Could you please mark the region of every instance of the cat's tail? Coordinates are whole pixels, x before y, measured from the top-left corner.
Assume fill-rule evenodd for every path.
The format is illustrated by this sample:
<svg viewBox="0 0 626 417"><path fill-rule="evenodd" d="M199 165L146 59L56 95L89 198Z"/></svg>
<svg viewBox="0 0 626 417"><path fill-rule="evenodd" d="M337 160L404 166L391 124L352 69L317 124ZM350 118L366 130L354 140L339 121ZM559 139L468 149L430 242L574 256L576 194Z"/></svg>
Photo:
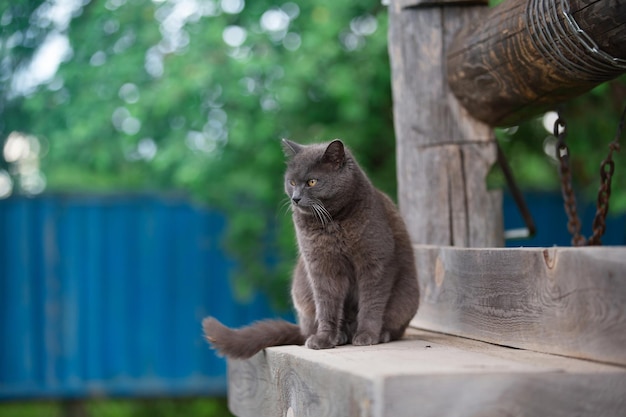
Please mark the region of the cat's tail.
<svg viewBox="0 0 626 417"><path fill-rule="evenodd" d="M304 337L301 333L298 325L282 320L265 320L256 322L248 326L238 329L232 329L225 326L213 317L208 317L203 320L202 325L206 339L211 345L215 349L221 354L233 359L247 359L263 349L271 346L290 345L303 345L305 341Z"/></svg>

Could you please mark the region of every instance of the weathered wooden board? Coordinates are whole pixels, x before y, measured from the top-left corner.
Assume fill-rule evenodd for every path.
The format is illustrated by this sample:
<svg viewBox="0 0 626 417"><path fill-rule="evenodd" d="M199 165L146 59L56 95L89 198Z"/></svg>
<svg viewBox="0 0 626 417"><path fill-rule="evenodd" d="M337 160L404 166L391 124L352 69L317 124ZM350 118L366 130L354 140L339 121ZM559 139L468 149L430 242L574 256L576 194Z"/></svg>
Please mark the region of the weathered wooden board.
<svg viewBox="0 0 626 417"><path fill-rule="evenodd" d="M396 132L399 203L414 243L482 247L501 246L503 242L500 193L486 190L485 179L496 158L496 150L493 133L488 126L471 118L447 87L444 57L453 34L461 27L478 18L486 8L453 6L405 8L406 2L395 0L390 7L389 53L391 62L394 103L394 123Z"/></svg>
<svg viewBox="0 0 626 417"><path fill-rule="evenodd" d="M418 245L415 250L421 296L421 303L413 325L422 328L471 338L497 344L617 364L626 365L626 247L481 249L423 246Z"/></svg>
<svg viewBox="0 0 626 417"><path fill-rule="evenodd" d="M501 244L503 237L503 222L501 209L502 197L501 192L487 192L485 186L485 178L495 157L491 144L476 143L463 145L453 144L439 146L405 149L406 153L410 155L412 163L405 161L403 174L405 178L401 183L400 206L413 242L422 244L435 242L442 245L469 247L481 247Z"/></svg>
<svg viewBox="0 0 626 417"><path fill-rule="evenodd" d="M240 417L389 417L542 416L562 417L579 416L626 416L626 368L501 347L457 337L412 330L405 340L371 347L346 346L329 350L319 351L293 346L268 349L245 361L229 360L229 405L233 413Z"/></svg>

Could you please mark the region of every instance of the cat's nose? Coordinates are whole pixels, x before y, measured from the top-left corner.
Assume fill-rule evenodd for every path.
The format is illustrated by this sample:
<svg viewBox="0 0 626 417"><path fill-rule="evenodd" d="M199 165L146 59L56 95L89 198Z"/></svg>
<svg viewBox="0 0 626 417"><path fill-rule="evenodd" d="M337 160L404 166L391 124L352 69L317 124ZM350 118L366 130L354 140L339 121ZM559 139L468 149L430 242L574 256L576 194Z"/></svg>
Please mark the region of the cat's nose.
<svg viewBox="0 0 626 417"><path fill-rule="evenodd" d="M296 204L299 204L300 200L301 202L301 197L292 197L292 201Z"/></svg>

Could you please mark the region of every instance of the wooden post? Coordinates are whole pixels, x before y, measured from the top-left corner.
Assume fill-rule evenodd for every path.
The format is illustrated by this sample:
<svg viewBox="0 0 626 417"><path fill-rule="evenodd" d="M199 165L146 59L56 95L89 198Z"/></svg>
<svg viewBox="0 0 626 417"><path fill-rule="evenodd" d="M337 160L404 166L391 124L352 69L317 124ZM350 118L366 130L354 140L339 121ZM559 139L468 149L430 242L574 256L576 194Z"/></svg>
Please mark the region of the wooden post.
<svg viewBox="0 0 626 417"><path fill-rule="evenodd" d="M626 72L626 2L610 0L508 0L491 10L475 25L466 27L457 34L447 53L447 74L452 91L473 116L491 125L510 125L554 107L555 104L575 97L606 81Z"/></svg>
<svg viewBox="0 0 626 417"><path fill-rule="evenodd" d="M418 0L392 0L389 10L390 26L389 39L397 148L398 189L399 203L414 243L440 245L482 247L502 246L503 242L501 193L486 190L485 178L496 158L496 149L493 132L489 126L472 118L450 91L447 85L445 57L455 31L482 17L488 10L485 5L471 6L466 4L477 4L476 0L451 2L432 0L426 2Z"/></svg>

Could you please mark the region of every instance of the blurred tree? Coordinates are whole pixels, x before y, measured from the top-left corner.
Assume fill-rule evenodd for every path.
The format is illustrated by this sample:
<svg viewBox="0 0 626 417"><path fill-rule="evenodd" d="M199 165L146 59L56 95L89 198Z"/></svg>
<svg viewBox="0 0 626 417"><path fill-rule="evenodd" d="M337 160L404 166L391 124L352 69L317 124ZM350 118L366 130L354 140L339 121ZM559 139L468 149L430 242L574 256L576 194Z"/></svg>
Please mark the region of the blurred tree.
<svg viewBox="0 0 626 417"><path fill-rule="evenodd" d="M48 190L185 190L199 200L228 214L230 223L225 241L239 266L236 283L241 295L259 286L287 301L287 280L295 255L295 244L282 184L283 158L278 139L285 136L300 142L326 141L336 137L346 140L377 185L391 195L395 194L395 162L387 40L387 16L379 0L350 1L198 0L27 0L12 3L0 18L3 61L12 65L0 69L3 101L0 138L18 130L37 138ZM605 144L613 137L619 104L609 99L616 86L625 86L622 79L575 102L571 108L570 143L583 184L605 153ZM498 133L522 184L551 189L558 183L556 170L544 153L542 143L546 135L536 120L518 128ZM41 56L54 46L64 59L57 71L45 79L47 63L40 61L28 71L22 71L39 44ZM623 187L626 165L621 154L615 187ZM39 82L15 82L26 75L39 74ZM590 118L583 113L592 106L596 117Z"/></svg>
<svg viewBox="0 0 626 417"><path fill-rule="evenodd" d="M283 190L283 156L278 139L285 136L301 142L323 141L341 137L353 148L378 186L393 195L395 191L394 148L388 61L386 47L386 16L378 0L354 3L323 0L312 2L293 2L226 0L94 0L90 2L72 2L67 8L74 17L65 32L71 49L65 52L69 56L53 77L34 89L22 89L22 98L16 107L24 116L7 120L7 131L23 131L38 137L48 152L42 160L48 190L185 190L201 201L227 212L231 223L225 242L239 263L239 287L244 293L257 284L286 296L284 281L293 265L295 246Z"/></svg>
<svg viewBox="0 0 626 417"><path fill-rule="evenodd" d="M41 16L40 6L45 2L42 0L0 0L0 116L0 138L5 139L10 131L7 125L8 120L24 119L25 117L20 107L21 97L16 91L15 84L20 82L19 77L13 77L13 75L20 72L29 65L37 48L43 43L50 31L50 25ZM0 180L8 181L9 165L4 156L4 152L0 152ZM2 195L2 189L0 185L0 195ZM5 142L1 139L0 144Z"/></svg>

